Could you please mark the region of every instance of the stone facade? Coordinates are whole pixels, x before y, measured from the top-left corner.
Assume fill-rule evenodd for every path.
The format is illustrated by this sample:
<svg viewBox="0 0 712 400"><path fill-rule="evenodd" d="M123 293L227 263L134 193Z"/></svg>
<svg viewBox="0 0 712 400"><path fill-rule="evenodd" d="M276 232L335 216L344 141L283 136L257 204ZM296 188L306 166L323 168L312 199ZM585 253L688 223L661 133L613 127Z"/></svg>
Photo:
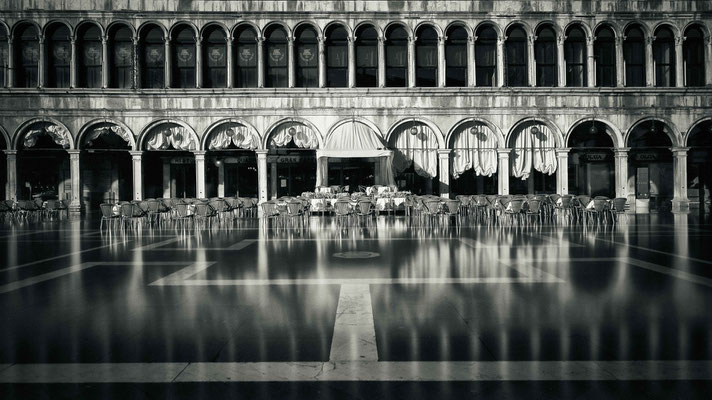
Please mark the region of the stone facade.
<svg viewBox="0 0 712 400"><path fill-rule="evenodd" d="M128 146L133 158L133 198L143 198L141 163L145 135L161 122L176 123L198 138L197 171L196 196L205 196L204 161L208 134L222 121L232 121L247 127L261 138L257 151L260 200L269 198L265 159L269 134L284 121L301 121L313 128L322 142L342 120L357 118L367 123L386 143L401 124L414 121L427 125L437 136L441 171L449 170L451 136L457 127L474 120L486 125L500 138L500 155L506 162L512 137L528 121L538 121L549 127L555 136L558 162L568 163L569 138L576 128L598 120L611 138L615 155L615 196L628 197L635 206L636 176L628 164L629 137L638 126L652 120L660 124L670 140L674 179L673 210L687 209L687 148L690 135L708 127L712 118L712 3L707 1L399 1L76 1L6 0L0 10L0 24L6 28L9 47L19 40L12 35L18 25L34 24L41 33L54 24L68 25L74 46L77 27L90 22L98 25L104 37L111 24L125 23L137 36L144 24L155 23L168 35L177 25L188 24L200 38L205 27L217 24L230 36L241 24L251 24L261 37L267 28L277 23L285 28L291 43L295 27L311 23L323 42L324 32L335 23L343 25L352 39L358 26L372 23L382 40L389 25L400 22L412 38L423 25L433 26L443 42L449 27L459 24L466 29L473 49L478 27L489 23L499 35L498 68L495 87L474 87L472 57L468 55L468 84L464 87L445 87L445 60L440 51L438 87L416 87L411 75L407 87L385 87L379 64L379 87L353 87L353 60L349 66L349 87L326 88L321 65L319 87L311 88L206 88L124 89L106 88L89 89L76 87L76 57L72 58L71 86L67 88L40 87L26 88L12 87L14 69L9 56L4 89L0 89L0 130L6 150L6 198L18 198L18 150L33 122L47 122L62 127L71 136L69 164L65 185L74 209L79 209L82 200L80 178L85 167L80 161L84 135L101 122L123 127L131 136ZM559 54L563 53L563 43L568 27L578 25L586 32L589 49L588 84L581 87L565 87L566 65L559 56L557 87L537 87L531 84L535 73L530 51L528 87L506 87L503 78L503 42L510 26L521 25L532 42L543 23L553 27L559 38ZM676 80L672 87L655 87L652 53L646 53L646 87L625 87L621 44L626 28L632 24L639 26L650 40L660 25L668 27L677 39ZM592 50L595 33L603 25L613 30L617 39L616 86L596 88ZM692 25L704 31L705 86L687 87L682 56L683 34ZM568 168L557 169L556 192L568 193ZM439 173L440 195L449 196L450 177ZM499 194L508 194L508 175L499 173ZM291 66L289 87L294 85ZM413 55L409 67L414 70Z"/></svg>

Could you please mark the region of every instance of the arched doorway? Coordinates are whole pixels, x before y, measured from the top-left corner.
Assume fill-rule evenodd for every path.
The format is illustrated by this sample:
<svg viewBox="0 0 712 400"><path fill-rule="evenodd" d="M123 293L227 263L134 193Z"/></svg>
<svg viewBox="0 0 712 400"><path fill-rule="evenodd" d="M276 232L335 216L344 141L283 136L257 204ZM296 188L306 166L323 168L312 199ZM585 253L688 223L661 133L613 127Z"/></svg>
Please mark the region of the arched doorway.
<svg viewBox="0 0 712 400"><path fill-rule="evenodd" d="M647 120L637 124L629 134L627 145L631 149L628 157L629 167L629 183L634 186L629 189L629 193L634 193L636 201L636 212L646 212L646 210L667 211L671 209L671 201L673 197L674 179L673 162L671 148L673 144L670 138L671 133L670 129L664 122L655 120Z"/></svg>
<svg viewBox="0 0 712 400"><path fill-rule="evenodd" d="M28 200L36 198L65 200L69 205L72 186L70 171L69 155L67 150L71 149L72 138L65 128L49 121L39 121L31 124L21 131L16 143L18 151L17 160L18 181L17 198L23 200Z"/></svg>
<svg viewBox="0 0 712 400"><path fill-rule="evenodd" d="M498 186L498 177L497 173L498 161L497 149L498 145L497 134L491 130L489 126L479 121L473 121L461 125L455 130L450 139L449 147L453 150L451 166L451 173L453 178L451 182L452 194L457 195L490 194L497 194Z"/></svg>
<svg viewBox="0 0 712 400"><path fill-rule="evenodd" d="M408 190L415 194L421 195L426 194L439 194L439 185L435 184L438 176L438 141L435 133L429 125L419 121L413 120L399 124L391 134L388 143L389 147L394 151L393 158L393 168L396 184L399 190Z"/></svg>
<svg viewBox="0 0 712 400"><path fill-rule="evenodd" d="M606 124L598 121L591 120L582 123L575 127L569 137L567 145L570 149L568 160L569 193L581 195L615 197L615 168L612 133Z"/></svg>
<svg viewBox="0 0 712 400"><path fill-rule="evenodd" d="M228 121L215 126L207 134L205 149L207 150L206 159L206 197L257 197L258 187L257 164L255 151L260 145L259 137L252 129L238 122Z"/></svg>
<svg viewBox="0 0 712 400"><path fill-rule="evenodd" d="M508 144L511 149L510 158L510 169L509 188L510 194L525 194L556 193L556 180L555 173L557 168L556 147L556 141L555 134L549 126L539 121L532 120L520 124L512 134Z"/></svg>
<svg viewBox="0 0 712 400"><path fill-rule="evenodd" d="M101 203L132 199L132 158L129 152L132 148L133 140L132 133L120 126L110 122L98 122L87 127L85 132L80 135L79 147L82 151L80 156L82 193L83 203L87 210L98 210Z"/></svg>
<svg viewBox="0 0 712 400"><path fill-rule="evenodd" d="M690 148L687 159L688 196L691 203L691 208L698 206L701 218L711 214L712 192L712 118L699 123L692 128L688 135L687 146Z"/></svg>
<svg viewBox="0 0 712 400"><path fill-rule="evenodd" d="M313 191L316 186L317 165L316 160L316 149L320 146L317 134L309 125L296 121L287 121L280 124L271 130L267 143L269 170L268 168L269 198L275 198L285 196L296 196L307 191Z"/></svg>
<svg viewBox="0 0 712 400"><path fill-rule="evenodd" d="M141 142L143 150L142 168L144 183L144 194L146 198L192 198L196 196L196 168L195 157L192 152L198 150L199 143L196 135L183 125L173 122L162 122L150 128Z"/></svg>

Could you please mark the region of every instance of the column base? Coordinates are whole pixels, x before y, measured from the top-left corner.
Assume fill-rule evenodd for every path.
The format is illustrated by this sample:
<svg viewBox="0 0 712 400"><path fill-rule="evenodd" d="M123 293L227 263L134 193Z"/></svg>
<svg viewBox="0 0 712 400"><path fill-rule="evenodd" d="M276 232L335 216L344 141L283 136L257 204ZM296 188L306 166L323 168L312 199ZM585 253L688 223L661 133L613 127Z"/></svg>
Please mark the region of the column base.
<svg viewBox="0 0 712 400"><path fill-rule="evenodd" d="M69 212L72 213L81 213L82 209L81 204L77 203L71 203L68 207Z"/></svg>
<svg viewBox="0 0 712 400"><path fill-rule="evenodd" d="M675 213L689 213L690 211L690 201L687 199L673 199L672 202L672 212Z"/></svg>

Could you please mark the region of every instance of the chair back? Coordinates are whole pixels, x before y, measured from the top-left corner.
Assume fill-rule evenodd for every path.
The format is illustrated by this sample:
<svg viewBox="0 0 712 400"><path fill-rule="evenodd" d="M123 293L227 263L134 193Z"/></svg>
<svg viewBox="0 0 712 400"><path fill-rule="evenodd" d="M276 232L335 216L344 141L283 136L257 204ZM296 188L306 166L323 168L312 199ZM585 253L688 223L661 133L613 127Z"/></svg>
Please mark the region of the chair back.
<svg viewBox="0 0 712 400"><path fill-rule="evenodd" d="M435 214L439 213L440 209L440 201L426 200L424 203L425 211L430 214Z"/></svg>
<svg viewBox="0 0 712 400"><path fill-rule="evenodd" d="M603 212L608 206L608 200L604 199L594 199L593 202L593 209L597 212Z"/></svg>
<svg viewBox="0 0 712 400"><path fill-rule="evenodd" d="M537 199L531 199L526 203L528 204L529 212L532 213L539 213L541 209L542 201Z"/></svg>
<svg viewBox="0 0 712 400"><path fill-rule="evenodd" d="M107 203L103 203L99 205L102 213L102 217L106 218L110 218L114 217L113 206L112 204Z"/></svg>
<svg viewBox="0 0 712 400"><path fill-rule="evenodd" d="M591 197L586 195L580 195L576 197L580 205L580 206L585 208L590 202L591 201Z"/></svg>
<svg viewBox="0 0 712 400"><path fill-rule="evenodd" d="M372 206L372 202L369 200L363 199L358 202L358 205L359 213L363 215L369 214L371 211Z"/></svg>
<svg viewBox="0 0 712 400"><path fill-rule="evenodd" d="M184 218L188 217L188 209L189 205L185 203L179 202L174 204L173 208L179 218Z"/></svg>
<svg viewBox="0 0 712 400"><path fill-rule="evenodd" d="M463 195L458 195L454 197L464 206L468 206L472 200L472 198L471 196Z"/></svg>
<svg viewBox="0 0 712 400"><path fill-rule="evenodd" d="M47 200L46 205L46 209L49 210L58 210L59 208L58 200Z"/></svg>
<svg viewBox="0 0 712 400"><path fill-rule="evenodd" d="M450 199L445 201L445 204L448 210L448 213L453 214L455 214L459 212L459 210L461 202L458 200L450 200Z"/></svg>
<svg viewBox="0 0 712 400"><path fill-rule="evenodd" d="M297 200L294 200L287 203L287 211L290 216L294 216L301 215L303 210L303 207L301 202Z"/></svg>
<svg viewBox="0 0 712 400"><path fill-rule="evenodd" d="M555 204L556 204L558 200L562 197L560 194L551 194L549 197L551 201Z"/></svg>
<svg viewBox="0 0 712 400"><path fill-rule="evenodd" d="M277 215L279 214L275 203L271 202L265 202L261 204L261 207L263 212L263 216L267 217Z"/></svg>
<svg viewBox="0 0 712 400"><path fill-rule="evenodd" d="M524 204L524 200L522 199L517 198L515 199L511 199L505 208L506 212L511 213L517 213L521 212L522 209Z"/></svg>
<svg viewBox="0 0 712 400"><path fill-rule="evenodd" d="M334 211L337 216L342 216L349 215L351 211L350 208L350 203L347 201L336 201L334 204Z"/></svg>
<svg viewBox="0 0 712 400"><path fill-rule="evenodd" d="M160 212L161 206L161 205L160 201L156 200L148 200L145 202L147 207L146 207L145 211L149 212L150 213L156 213Z"/></svg>
<svg viewBox="0 0 712 400"><path fill-rule="evenodd" d="M214 211L218 212L222 212L226 211L227 207L227 203L224 200L220 199L215 199L217 200L212 200L207 203Z"/></svg>
<svg viewBox="0 0 712 400"><path fill-rule="evenodd" d="M196 203L195 206L195 215L202 218L211 217L216 215L216 210L208 203L209 204L203 203Z"/></svg>
<svg viewBox="0 0 712 400"><path fill-rule="evenodd" d="M612 202L613 209L617 212L624 212L627 201L627 199L625 198L614 198Z"/></svg>

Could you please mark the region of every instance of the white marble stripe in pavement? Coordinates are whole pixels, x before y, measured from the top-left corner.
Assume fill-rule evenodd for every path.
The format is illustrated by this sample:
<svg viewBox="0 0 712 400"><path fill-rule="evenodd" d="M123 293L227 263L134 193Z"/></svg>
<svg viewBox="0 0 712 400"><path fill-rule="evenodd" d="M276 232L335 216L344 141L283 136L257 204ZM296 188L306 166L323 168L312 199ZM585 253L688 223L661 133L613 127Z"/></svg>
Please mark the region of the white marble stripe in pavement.
<svg viewBox="0 0 712 400"><path fill-rule="evenodd" d="M331 361L378 361L378 355L376 342L375 327L372 309L370 287L366 284L341 284L329 359Z"/></svg>
<svg viewBox="0 0 712 400"><path fill-rule="evenodd" d="M520 283L564 283L565 281L552 275L537 278L523 277L495 277L451 278L332 278L274 279L242 279L228 280L224 279L208 280L189 279L185 278L193 275L186 272L185 275L173 274L150 283L151 286L270 286L293 285L333 285L354 284L358 285L383 284L492 284L499 283L503 284Z"/></svg>
<svg viewBox="0 0 712 400"><path fill-rule="evenodd" d="M682 254L678 254L660 250L654 249L648 247L635 245L630 243L618 242L597 237L595 237L595 240L612 244L622 247L626 247L631 248L642 250L654 253L668 255L674 257L685 259L696 262L707 264L712 264L712 260L706 259L701 259L687 256Z"/></svg>
<svg viewBox="0 0 712 400"><path fill-rule="evenodd" d="M174 252L179 251L186 251L191 252L200 250L217 251L236 251L241 250L259 241L255 239L245 239L228 246L220 247L202 247L198 246L174 247L164 248L166 247L161 247L181 240L177 238L154 243L149 245L134 248L133 251L141 252L154 251L170 251Z"/></svg>
<svg viewBox="0 0 712 400"><path fill-rule="evenodd" d="M116 243L112 243L106 245L94 247L73 252L63 254L26 263L12 266L1 269L0 268L0 272L9 271L29 266L35 265L49 261L52 261L76 255L85 253L104 248L116 246Z"/></svg>
<svg viewBox="0 0 712 400"><path fill-rule="evenodd" d="M0 383L104 383L119 382L123 383L218 382L343 381L585 381L618 380L658 381L667 380L712 380L712 361L506 361L484 362L453 361L431 362L389 362L367 361L309 362L207 363L183 363L55 364L15 364L0 372Z"/></svg>
<svg viewBox="0 0 712 400"><path fill-rule="evenodd" d="M458 238L462 243L470 247L477 249L499 249L503 247L512 247L511 243L506 243L486 244L481 242L476 239L470 238ZM556 248L561 247L561 244L546 244L542 245L538 244L518 244L517 246L521 248L527 246L539 248Z"/></svg>

